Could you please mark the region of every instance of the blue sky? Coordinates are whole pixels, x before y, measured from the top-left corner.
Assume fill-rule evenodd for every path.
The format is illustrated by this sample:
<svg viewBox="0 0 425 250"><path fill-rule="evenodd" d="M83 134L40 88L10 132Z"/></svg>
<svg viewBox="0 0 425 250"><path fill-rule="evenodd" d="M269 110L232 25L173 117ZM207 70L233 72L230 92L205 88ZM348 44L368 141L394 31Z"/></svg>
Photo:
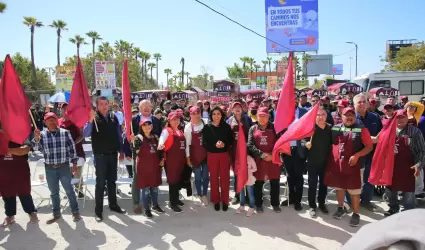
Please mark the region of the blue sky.
<svg viewBox="0 0 425 250"><path fill-rule="evenodd" d="M247 56L253 57L258 62L266 58L265 47L265 40L224 19L193 0L125 0L121 1L99 0L50 1L46 0L2 0L8 4L8 11L0 17L0 57L2 58L8 53L12 54L19 52L26 56L30 57L30 33L28 28L22 24L23 16L34 16L48 26L53 20L60 19L68 23L69 31L63 33L61 47L61 62L67 57L76 53L75 47L67 39L77 34L82 35L91 30L95 30L107 41L112 42L121 39L131 42L145 51L152 53L160 52L163 58L159 65L160 83L165 81L164 68L171 68L175 74L180 68L180 58L184 57L186 61L186 69L193 76L201 73L200 66L205 65L216 79L226 78L227 74L226 67L240 61L238 57ZM407 39L425 40L425 21L424 17L425 1L419 0L402 1L388 0L319 0L319 53L338 55L351 50L353 46L344 42L353 41L359 45L358 64L359 74L377 72L383 67L379 57L385 54L386 40ZM260 33L265 34L264 0L203 0L203 2ZM56 33L52 28L44 27L35 31L35 51L36 65L40 67L54 67L56 63ZM344 75L340 78L349 78L350 55L352 58L352 74L354 78L354 51L334 58L334 63L344 64ZM91 46L84 46L81 51L82 55L91 51Z"/></svg>

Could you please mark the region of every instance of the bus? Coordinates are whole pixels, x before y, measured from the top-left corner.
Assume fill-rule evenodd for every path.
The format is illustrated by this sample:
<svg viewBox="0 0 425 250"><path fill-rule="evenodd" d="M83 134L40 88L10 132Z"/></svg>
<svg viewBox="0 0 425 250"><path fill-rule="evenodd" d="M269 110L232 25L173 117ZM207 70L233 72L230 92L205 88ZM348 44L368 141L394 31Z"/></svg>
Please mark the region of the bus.
<svg viewBox="0 0 425 250"><path fill-rule="evenodd" d="M425 80L425 71L406 71L402 72L392 72L374 73L357 76L354 80L354 84L355 83L362 86L364 91L367 92L371 89L381 87L390 88L394 88L400 91L399 92L400 96L408 96L410 101L418 101L424 96Z"/></svg>

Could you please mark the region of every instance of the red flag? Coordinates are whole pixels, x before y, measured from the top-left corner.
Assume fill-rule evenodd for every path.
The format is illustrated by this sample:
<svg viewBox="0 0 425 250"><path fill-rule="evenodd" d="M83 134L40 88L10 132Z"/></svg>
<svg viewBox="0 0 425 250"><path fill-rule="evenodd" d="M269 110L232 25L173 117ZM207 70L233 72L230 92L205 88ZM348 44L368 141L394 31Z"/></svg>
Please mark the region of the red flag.
<svg viewBox="0 0 425 250"><path fill-rule="evenodd" d="M7 55L4 62L4 67L2 77L0 84L0 119L6 140L21 144L28 138L31 132L31 123L29 111L31 104L26 95L23 87L20 81L19 76L12 63L10 56Z"/></svg>
<svg viewBox="0 0 425 250"><path fill-rule="evenodd" d="M240 123L239 128L237 144L235 160L235 173L237 177L236 192L236 193L240 193L240 192L244 187L248 179L247 153L246 139L245 136L244 131L241 124Z"/></svg>
<svg viewBox="0 0 425 250"><path fill-rule="evenodd" d="M78 57L77 68L75 74L71 92L66 114L71 121L79 128L81 128L86 124L90 117L90 112L92 109L92 103L89 95L88 90L83 71L81 63Z"/></svg>
<svg viewBox="0 0 425 250"><path fill-rule="evenodd" d="M4 132L0 130L0 155L6 155L8 152L8 146L9 142L6 140Z"/></svg>
<svg viewBox="0 0 425 250"><path fill-rule="evenodd" d="M313 135L316 122L316 117L319 107L318 103L314 107L298 120L293 123L288 129L279 139L276 143L273 150L272 155L272 160L274 164L282 164L281 160L279 156L279 152L287 155L291 155L290 142L303 139L309 137Z"/></svg>
<svg viewBox="0 0 425 250"><path fill-rule="evenodd" d="M289 126L295 119L295 103L294 99L295 93L295 87L293 67L292 58L292 52L289 57L288 64L288 68L280 95L277 108L276 113L274 124L275 129L277 133L279 133Z"/></svg>
<svg viewBox="0 0 425 250"><path fill-rule="evenodd" d="M131 131L132 116L131 107L131 103L130 92L131 94L130 88L128 72L128 67L127 60L124 60L124 63L122 73L122 96L123 104L124 120L126 128L126 136L128 141L130 141L130 136L133 131Z"/></svg>
<svg viewBox="0 0 425 250"><path fill-rule="evenodd" d="M379 134L378 138L378 142L373 156L369 178L368 180L370 184L374 185L391 186L392 182L394 163L394 153L396 136L397 118L399 116L398 111L385 125Z"/></svg>

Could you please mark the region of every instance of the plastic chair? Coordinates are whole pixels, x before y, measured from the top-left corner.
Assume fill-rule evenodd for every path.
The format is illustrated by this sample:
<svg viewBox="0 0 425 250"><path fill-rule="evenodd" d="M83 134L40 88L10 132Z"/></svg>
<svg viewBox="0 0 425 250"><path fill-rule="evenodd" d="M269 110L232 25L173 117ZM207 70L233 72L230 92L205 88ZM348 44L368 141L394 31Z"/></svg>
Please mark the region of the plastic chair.
<svg viewBox="0 0 425 250"><path fill-rule="evenodd" d="M37 205L37 209L43 202L44 201L48 201L50 206L51 199L49 198L51 197L44 197L38 192L33 188L40 187L44 187L48 188L48 185L46 179L44 165L45 161L44 158L42 158L37 161L32 178L31 179L31 192L35 194L37 198L41 200L39 204ZM39 177L40 178L36 179L37 174L37 170L40 168L43 168L43 173L39 175ZM43 176L44 176L44 178L40 177Z"/></svg>
<svg viewBox="0 0 425 250"><path fill-rule="evenodd" d="M84 190L83 207L84 209L87 198L87 191L93 200L94 198L93 194L88 190L89 185L90 186L95 186L96 184L96 179L94 176L94 168L93 157L89 157L91 158L87 161L86 162L87 167L86 172L86 176L87 177L83 178L84 186ZM92 168L91 174L89 173L91 168Z"/></svg>

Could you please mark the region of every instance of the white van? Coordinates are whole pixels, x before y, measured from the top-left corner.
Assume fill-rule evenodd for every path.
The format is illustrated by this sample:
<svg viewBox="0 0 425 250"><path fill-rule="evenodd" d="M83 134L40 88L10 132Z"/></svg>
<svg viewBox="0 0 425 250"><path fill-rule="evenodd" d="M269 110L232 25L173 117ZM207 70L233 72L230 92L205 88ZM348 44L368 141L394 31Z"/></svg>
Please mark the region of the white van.
<svg viewBox="0 0 425 250"><path fill-rule="evenodd" d="M421 97L425 96L425 71L407 71L403 72L393 72L373 73L359 76L354 79L354 83L355 83L363 87L364 91L367 92L371 89L379 87L394 88L399 90L400 96L408 96L410 100L415 101L419 101Z"/></svg>

